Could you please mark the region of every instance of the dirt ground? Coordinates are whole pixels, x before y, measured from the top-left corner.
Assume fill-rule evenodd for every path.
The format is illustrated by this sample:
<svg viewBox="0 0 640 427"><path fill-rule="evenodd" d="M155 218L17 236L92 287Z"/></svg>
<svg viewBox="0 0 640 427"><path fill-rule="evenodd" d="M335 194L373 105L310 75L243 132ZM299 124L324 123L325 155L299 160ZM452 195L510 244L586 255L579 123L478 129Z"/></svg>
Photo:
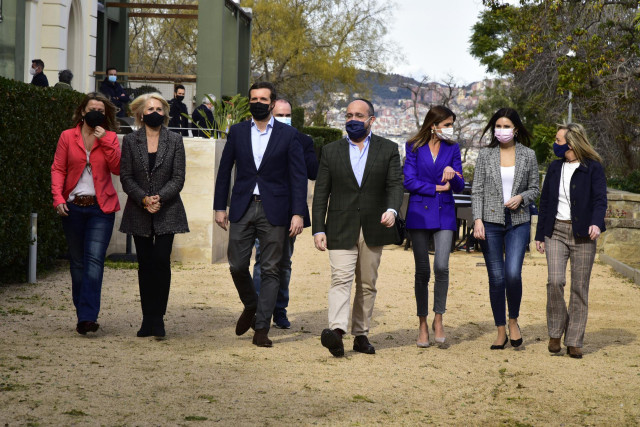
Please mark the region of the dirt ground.
<svg viewBox="0 0 640 427"><path fill-rule="evenodd" d="M257 348L251 344L252 333L236 338L233 328L242 308L226 265L175 265L166 323L167 340L135 337L141 319L136 270L105 269L99 332L85 337L75 333L75 314L70 293L70 275L65 268L32 284L0 286L0 425L235 425L415 425L421 422L442 425L640 425L640 289L602 264L596 263L592 276L588 321L583 360L548 354L545 311L546 297L546 259L526 257L524 269L524 290L520 321L525 343L523 350L489 351L495 334L489 302L487 273L480 253L455 253L450 261L451 280L445 324L448 346L417 349L417 323L413 285L413 256L401 247L387 247L382 256L376 305L370 338L377 350L374 356L351 352L352 336L346 336L346 358L334 359L320 343L320 333L327 323L327 293L330 279L328 255L314 250L309 229L298 239L294 255L289 312L292 330L271 329L274 348Z"/></svg>

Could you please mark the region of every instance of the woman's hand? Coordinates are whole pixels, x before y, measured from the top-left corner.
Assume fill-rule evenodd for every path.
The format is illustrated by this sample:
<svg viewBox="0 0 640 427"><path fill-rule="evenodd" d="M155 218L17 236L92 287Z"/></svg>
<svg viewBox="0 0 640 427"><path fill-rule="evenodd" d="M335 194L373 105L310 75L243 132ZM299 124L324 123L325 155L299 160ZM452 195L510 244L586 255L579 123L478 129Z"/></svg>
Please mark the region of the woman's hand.
<svg viewBox="0 0 640 427"><path fill-rule="evenodd" d="M69 209L68 208L65 202L60 204L55 207L57 214L64 217L68 216Z"/></svg>
<svg viewBox="0 0 640 427"><path fill-rule="evenodd" d="M588 233L589 231L589 237L592 239L590 240L595 240L600 236L601 232L600 228L599 227L595 225L591 225L589 228Z"/></svg>
<svg viewBox="0 0 640 427"><path fill-rule="evenodd" d="M444 192L449 191L451 186L450 184L451 183L447 181L444 185L436 185L436 192Z"/></svg>
<svg viewBox="0 0 640 427"><path fill-rule="evenodd" d="M536 248L539 253L544 254L545 252L545 243L541 241L536 241Z"/></svg>
<svg viewBox="0 0 640 427"><path fill-rule="evenodd" d="M94 130L94 136L99 139L100 138L104 137L106 134L106 130L100 126L96 126L96 127Z"/></svg>
<svg viewBox="0 0 640 427"><path fill-rule="evenodd" d="M158 212L161 207L160 198L159 194L154 196L146 196L144 199L145 208L148 212L153 214Z"/></svg>
<svg viewBox="0 0 640 427"><path fill-rule="evenodd" d="M504 206L511 210L516 210L520 205L523 201L523 197L520 195L516 195L508 200L508 201L504 203Z"/></svg>
<svg viewBox="0 0 640 427"><path fill-rule="evenodd" d="M474 237L479 240L485 240L485 230L484 225L481 219L476 219L474 222L473 233Z"/></svg>
<svg viewBox="0 0 640 427"><path fill-rule="evenodd" d="M455 170L450 166L446 166L443 172L442 180L440 181L445 182L446 180L447 184L451 179L453 179L456 174Z"/></svg>

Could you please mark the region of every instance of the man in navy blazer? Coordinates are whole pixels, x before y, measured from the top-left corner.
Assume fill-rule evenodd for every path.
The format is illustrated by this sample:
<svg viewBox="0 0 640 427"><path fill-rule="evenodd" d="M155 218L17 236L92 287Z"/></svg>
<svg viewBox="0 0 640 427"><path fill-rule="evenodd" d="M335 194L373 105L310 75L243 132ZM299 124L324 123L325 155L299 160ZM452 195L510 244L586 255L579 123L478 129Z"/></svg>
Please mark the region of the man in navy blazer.
<svg viewBox="0 0 640 427"><path fill-rule="evenodd" d="M287 317L287 308L289 300L289 286L291 275L291 259L294 249L296 237L290 237L288 232L283 235L284 243L282 255L280 262L280 284L273 314L273 322L275 327L282 329L289 329L291 325ZM315 180L318 172L318 161L316 155L312 138L306 134L299 133L299 139L303 149L307 178L311 180ZM276 120L291 126L291 118L292 108L290 103L285 99L277 99L272 114ZM261 284L261 260L260 243L256 239L256 253L253 271L253 280L256 291L260 294ZM309 213L306 209L304 219L304 227L310 227Z"/></svg>
<svg viewBox="0 0 640 427"><path fill-rule="evenodd" d="M230 221L228 255L231 275L244 307L243 311L236 324L236 335L243 335L255 320L253 344L262 347L272 347L268 334L279 287L279 267L284 241L282 237L288 227L290 237L296 236L302 231L306 206L307 177L303 153L296 129L274 120L271 113L275 105L276 93L274 86L268 82L260 82L252 85L249 91L250 110L253 119L231 126L224 148L216 181L214 200L215 222L226 231ZM261 245L261 293L257 296L249 269L251 251L257 236ZM228 217L226 210L233 165L237 170L230 201Z"/></svg>

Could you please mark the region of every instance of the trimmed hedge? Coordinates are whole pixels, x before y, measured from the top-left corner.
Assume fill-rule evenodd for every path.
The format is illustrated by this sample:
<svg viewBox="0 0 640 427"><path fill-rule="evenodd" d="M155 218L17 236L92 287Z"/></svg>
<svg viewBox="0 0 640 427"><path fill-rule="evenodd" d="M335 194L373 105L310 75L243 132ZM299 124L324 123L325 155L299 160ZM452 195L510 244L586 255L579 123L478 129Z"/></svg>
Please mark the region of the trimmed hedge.
<svg viewBox="0 0 640 427"><path fill-rule="evenodd" d="M50 170L58 140L62 131L70 127L73 111L83 98L83 94L70 90L38 87L0 77L0 162L2 169L0 184L0 283L26 281L28 265L28 252L30 241L30 214L35 211L38 215L38 272L51 266L56 258L65 252L67 247L60 220L54 211L50 186Z"/></svg>
<svg viewBox="0 0 640 427"><path fill-rule="evenodd" d="M302 131L304 127L305 115L305 109L302 107L296 107L292 108L292 126L298 130L298 131Z"/></svg>
<svg viewBox="0 0 640 427"><path fill-rule="evenodd" d="M334 128L326 127L304 127L301 132L312 137L314 142L314 146L318 160L320 159L323 146L329 143L342 139L343 135L342 130Z"/></svg>

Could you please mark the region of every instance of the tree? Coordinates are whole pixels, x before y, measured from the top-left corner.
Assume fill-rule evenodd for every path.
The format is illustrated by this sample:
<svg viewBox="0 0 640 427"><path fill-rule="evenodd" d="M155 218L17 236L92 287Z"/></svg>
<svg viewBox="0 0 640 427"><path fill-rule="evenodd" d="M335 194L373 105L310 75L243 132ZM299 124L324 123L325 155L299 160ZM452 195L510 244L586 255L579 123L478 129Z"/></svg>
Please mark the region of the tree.
<svg viewBox="0 0 640 427"><path fill-rule="evenodd" d="M194 20L181 19L149 18L131 17L129 21L129 71L137 73L196 74L197 34L197 25ZM162 0L162 4L197 4L197 0ZM160 3L156 0L151 1L142 0L137 3ZM181 10L175 10L176 14Z"/></svg>
<svg viewBox="0 0 640 427"><path fill-rule="evenodd" d="M323 121L324 112L330 105L332 94L341 91L366 95L366 89L356 78L358 69L380 72L384 72L389 59L394 56L394 45L384 40L387 23L394 5L390 3L381 4L374 0L243 0L240 5L253 8L251 71L254 80L267 80L275 84L279 92L295 103L301 103L307 93L312 93L316 111L314 122Z"/></svg>
<svg viewBox="0 0 640 427"><path fill-rule="evenodd" d="M518 8L497 0L484 0L486 7L474 29L471 52L491 70L498 72L510 82L504 94L514 103L520 102L529 128L535 124L552 125L565 119L571 91L575 121L583 123L590 133L591 140L604 158L609 174L626 173L640 166L640 105L635 101L640 93L640 31L638 25L638 2L634 0L597 0L589 1L565 0L521 0Z"/></svg>

